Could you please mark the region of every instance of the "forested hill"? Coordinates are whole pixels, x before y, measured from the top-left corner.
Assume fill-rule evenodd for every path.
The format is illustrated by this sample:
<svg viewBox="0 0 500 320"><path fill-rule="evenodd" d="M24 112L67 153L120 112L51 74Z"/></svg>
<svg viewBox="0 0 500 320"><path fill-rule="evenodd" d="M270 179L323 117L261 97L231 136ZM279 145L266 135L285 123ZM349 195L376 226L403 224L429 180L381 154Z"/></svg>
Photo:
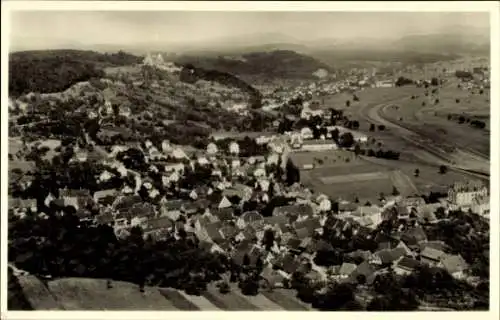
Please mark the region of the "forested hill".
<svg viewBox="0 0 500 320"><path fill-rule="evenodd" d="M262 94L256 89L244 81L233 75L229 73L216 70L208 70L201 68L196 67L191 64L186 64L181 72L180 79L181 81L189 83L193 83L199 80L214 81L226 86L237 88L250 95L250 99L249 103L252 108L257 108L261 107Z"/></svg>
<svg viewBox="0 0 500 320"><path fill-rule="evenodd" d="M309 56L305 55L289 50L275 50L275 51L244 53L240 55L222 55L215 57L196 55L187 55L178 57L175 61L181 64L191 64L197 67L210 70L217 70L221 72L226 72L238 76L257 76L261 75L267 78L302 78L300 79L314 78L313 73L319 69L324 69L330 71L331 67Z"/></svg>
<svg viewBox="0 0 500 320"><path fill-rule="evenodd" d="M143 58L120 51L116 53L108 54L104 54L92 51L70 50L42 50L40 51L24 51L11 53L9 57L9 95L13 96L17 96L31 92L46 93L62 91L70 87L77 82L89 80L94 77L102 77L104 74L103 68L110 66L118 66L139 63Z"/></svg>

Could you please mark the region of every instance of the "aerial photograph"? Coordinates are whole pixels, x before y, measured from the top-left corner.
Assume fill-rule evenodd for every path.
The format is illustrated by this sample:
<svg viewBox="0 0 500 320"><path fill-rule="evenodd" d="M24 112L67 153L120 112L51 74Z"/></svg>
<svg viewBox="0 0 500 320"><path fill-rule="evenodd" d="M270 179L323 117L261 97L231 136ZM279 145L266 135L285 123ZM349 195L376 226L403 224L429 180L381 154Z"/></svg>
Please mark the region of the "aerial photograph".
<svg viewBox="0 0 500 320"><path fill-rule="evenodd" d="M8 162L6 153L8 200L2 197L6 233L7 310L135 311L489 311L490 307L490 20L489 12L205 11L116 11L82 10L11 11L9 24L8 73Z"/></svg>

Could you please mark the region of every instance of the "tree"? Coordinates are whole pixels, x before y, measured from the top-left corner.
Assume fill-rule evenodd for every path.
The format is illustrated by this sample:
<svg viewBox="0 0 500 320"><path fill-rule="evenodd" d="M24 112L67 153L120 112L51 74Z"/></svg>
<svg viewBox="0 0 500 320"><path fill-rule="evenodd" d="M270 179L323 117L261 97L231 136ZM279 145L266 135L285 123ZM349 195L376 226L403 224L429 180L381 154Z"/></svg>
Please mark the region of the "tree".
<svg viewBox="0 0 500 320"><path fill-rule="evenodd" d="M343 133L340 138L340 146L345 148L349 148L352 147L355 142L352 133L348 132L344 133Z"/></svg>
<svg viewBox="0 0 500 320"><path fill-rule="evenodd" d="M361 146L360 148L359 144L355 144L354 151L356 156L358 156L361 152Z"/></svg>
<svg viewBox="0 0 500 320"><path fill-rule="evenodd" d="M392 194L394 196L398 196L400 193L398 189L394 186L393 185Z"/></svg>
<svg viewBox="0 0 500 320"><path fill-rule="evenodd" d="M415 177L419 177L420 171L418 168L416 170L415 168L414 175Z"/></svg>
<svg viewBox="0 0 500 320"><path fill-rule="evenodd" d="M264 232L264 237L263 235L262 243L268 252L269 251L270 251L274 244L275 239L275 235L273 230L271 229L266 229Z"/></svg>
<svg viewBox="0 0 500 320"><path fill-rule="evenodd" d="M441 165L439 168L439 173L442 174L446 174L448 170L448 167L444 165Z"/></svg>
<svg viewBox="0 0 500 320"><path fill-rule="evenodd" d="M375 131L375 126L373 123L371 124L370 125L369 131L371 132Z"/></svg>
<svg viewBox="0 0 500 320"><path fill-rule="evenodd" d="M332 140L338 144L339 142L340 133L338 129L336 128L331 132Z"/></svg>
<svg viewBox="0 0 500 320"><path fill-rule="evenodd" d="M230 287L228 283L226 282L222 282L219 286L219 292L222 294L226 294L230 292Z"/></svg>
<svg viewBox="0 0 500 320"><path fill-rule="evenodd" d="M384 126L386 125L379 125L378 128L379 131L384 131L386 127Z"/></svg>
<svg viewBox="0 0 500 320"><path fill-rule="evenodd" d="M290 161L292 160L288 160L286 167L286 180L288 185L291 185L295 183L300 181L300 172L298 168Z"/></svg>
<svg viewBox="0 0 500 320"><path fill-rule="evenodd" d="M345 107L350 107L351 103L350 100L347 100L345 104L347 106Z"/></svg>
<svg viewBox="0 0 500 320"><path fill-rule="evenodd" d="M255 278L255 277L250 276L245 279L240 283L240 287L242 292L242 294L247 295L254 296L258 294L259 290L259 285Z"/></svg>
<svg viewBox="0 0 500 320"><path fill-rule="evenodd" d="M248 254L245 254L243 257L243 266L249 266L250 264L250 256L249 258Z"/></svg>

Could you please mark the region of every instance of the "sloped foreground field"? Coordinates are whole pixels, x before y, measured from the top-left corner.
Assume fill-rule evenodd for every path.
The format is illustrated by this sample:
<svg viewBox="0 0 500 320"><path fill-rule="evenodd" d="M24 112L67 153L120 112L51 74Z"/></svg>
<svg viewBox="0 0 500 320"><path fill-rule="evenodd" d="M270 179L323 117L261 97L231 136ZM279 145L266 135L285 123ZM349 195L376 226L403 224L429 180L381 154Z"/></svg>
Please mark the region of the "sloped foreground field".
<svg viewBox="0 0 500 320"><path fill-rule="evenodd" d="M194 311L302 311L311 310L308 306L296 299L292 290L277 289L272 292L263 292L254 297L244 296L235 285L228 294L221 294L215 286L209 285L208 290L200 296L192 296L178 290L167 288L146 287L144 293L140 292L137 285L125 282L113 282L112 288L107 288L106 281L99 279L77 278L67 278L50 281L45 284L34 276L23 276L18 277L23 292L32 308L36 310L116 310Z"/></svg>

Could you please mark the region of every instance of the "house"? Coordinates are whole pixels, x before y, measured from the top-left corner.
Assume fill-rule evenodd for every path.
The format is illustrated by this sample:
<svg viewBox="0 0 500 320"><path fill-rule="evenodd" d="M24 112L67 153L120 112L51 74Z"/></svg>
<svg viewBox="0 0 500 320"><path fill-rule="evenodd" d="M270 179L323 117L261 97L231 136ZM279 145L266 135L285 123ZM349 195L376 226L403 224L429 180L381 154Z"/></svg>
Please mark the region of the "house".
<svg viewBox="0 0 500 320"><path fill-rule="evenodd" d="M169 236L173 230L174 225L172 221L167 217L161 217L153 219L148 219L142 226L144 237L150 237L156 241L163 240Z"/></svg>
<svg viewBox="0 0 500 320"><path fill-rule="evenodd" d="M232 239L238 234L239 230L234 226L230 224L224 224L219 231L225 240L226 239Z"/></svg>
<svg viewBox="0 0 500 320"><path fill-rule="evenodd" d="M280 272L269 267L265 267L262 272L260 276L266 281L266 285L270 287L271 288L283 288L284 286L284 282L285 278Z"/></svg>
<svg viewBox="0 0 500 320"><path fill-rule="evenodd" d="M394 87L394 81L392 80L381 80L376 82L375 85L376 88L387 88Z"/></svg>
<svg viewBox="0 0 500 320"><path fill-rule="evenodd" d="M291 254L284 254L280 256L273 262L274 266L282 270L288 275L290 275L294 273L300 266L300 262Z"/></svg>
<svg viewBox="0 0 500 320"><path fill-rule="evenodd" d="M470 209L472 212L487 218L489 217L490 209L490 197L488 196L477 196L470 207Z"/></svg>
<svg viewBox="0 0 500 320"><path fill-rule="evenodd" d="M352 272L350 274L348 278L348 282L351 283L358 283L360 277L362 277L366 280L371 279L376 270L368 261L364 261L356 267L356 269Z"/></svg>
<svg viewBox="0 0 500 320"><path fill-rule="evenodd" d="M412 258L407 257L403 257L394 267L394 272L399 275L408 275L412 273L420 264L420 262Z"/></svg>
<svg viewBox="0 0 500 320"><path fill-rule="evenodd" d="M306 228L300 228L295 230L296 237L301 240L303 240L307 238L311 235L308 229ZM302 247L302 244L299 246Z"/></svg>
<svg viewBox="0 0 500 320"><path fill-rule="evenodd" d="M223 190L222 194L227 197L229 198L235 196L245 201L249 200L253 192L252 188L248 186L244 185L240 183L236 183L231 186L231 187L224 190Z"/></svg>
<svg viewBox="0 0 500 320"><path fill-rule="evenodd" d="M397 204L403 207L417 207L422 206L426 204L424 199L421 197L405 197L407 198L403 198L398 201Z"/></svg>
<svg viewBox="0 0 500 320"><path fill-rule="evenodd" d="M391 265L399 260L406 255L406 252L404 248L399 247L399 248L390 249L386 249L380 250L374 253L371 262L375 264L386 265Z"/></svg>
<svg viewBox="0 0 500 320"><path fill-rule="evenodd" d="M236 224L238 228L243 229L247 226L250 225L257 225L259 224L264 225L265 221L264 222L264 217L257 211L249 211L244 213L237 219L237 220Z"/></svg>
<svg viewBox="0 0 500 320"><path fill-rule="evenodd" d="M358 206L358 204L349 202L347 201L341 201L338 206L339 208L339 213L351 213L357 210Z"/></svg>
<svg viewBox="0 0 500 320"><path fill-rule="evenodd" d="M65 206L72 206L77 210L85 208L93 203L93 199L90 194L90 190L83 190L63 189L59 189L59 196L63 201Z"/></svg>
<svg viewBox="0 0 500 320"><path fill-rule="evenodd" d="M320 218L318 217L307 217L306 219L301 221L297 221L293 223L293 227L297 230L304 229L307 231L307 235L311 236L315 233L321 233L323 229L323 228L320 222Z"/></svg>
<svg viewBox="0 0 500 320"><path fill-rule="evenodd" d="M443 255L445 256L441 256L441 260L438 266L447 270L449 274L450 274L456 278L462 278L463 276L463 272L467 270L469 266L465 260L463 259L461 255Z"/></svg>
<svg viewBox="0 0 500 320"><path fill-rule="evenodd" d="M231 202L227 197L223 196L218 205L218 207L219 209L228 208L232 206L232 204Z"/></svg>
<svg viewBox="0 0 500 320"><path fill-rule="evenodd" d="M288 205L274 208L273 212L273 216L279 216L294 217L296 221L297 220L308 217L312 217L313 215L313 208L308 204L300 204L298 205Z"/></svg>
<svg viewBox="0 0 500 320"><path fill-rule="evenodd" d="M212 213L212 215L218 219L220 221L232 221L234 218L234 209L230 207L226 208L216 209L214 209Z"/></svg>
<svg viewBox="0 0 500 320"><path fill-rule="evenodd" d="M307 106L307 105L302 108L300 117L303 119L307 119L306 120L316 116L322 117L324 113L324 110L320 109L318 109L313 104L309 106Z"/></svg>
<svg viewBox="0 0 500 320"><path fill-rule="evenodd" d="M420 254L420 260L421 262L432 266L436 266L440 263L441 259L441 258L445 256L445 253L443 251L435 249L430 247L426 247Z"/></svg>
<svg viewBox="0 0 500 320"><path fill-rule="evenodd" d="M352 263L348 263L344 262L341 266L339 272L340 277L342 278L346 278L350 276L357 268L357 265Z"/></svg>
<svg viewBox="0 0 500 320"><path fill-rule="evenodd" d="M179 218L182 214L182 209L186 201L182 200L170 200L172 201L167 201L160 204L160 213L161 217L167 217L174 221L178 220Z"/></svg>
<svg viewBox="0 0 500 320"><path fill-rule="evenodd" d="M126 196L121 196L117 197L112 205L113 210L118 211L122 209L125 209L132 206L137 203L141 203L142 202L142 198L140 196L136 195L124 195Z"/></svg>
<svg viewBox="0 0 500 320"><path fill-rule="evenodd" d="M439 203L429 203L431 204L427 204L421 205L415 208L415 212L417 216L418 221L422 223L429 222L429 223L436 222L437 220L435 213L441 206L441 204Z"/></svg>
<svg viewBox="0 0 500 320"><path fill-rule="evenodd" d="M96 224L101 225L113 226L115 221L112 213L108 211L109 212L103 212L99 214L94 217L94 220Z"/></svg>
<svg viewBox="0 0 500 320"><path fill-rule="evenodd" d="M427 240L427 236L424 230L420 227L415 227L408 230L401 236L401 240L409 247L411 248L417 246L421 241L425 241Z"/></svg>
<svg viewBox="0 0 500 320"><path fill-rule="evenodd" d="M200 241L206 241L211 243L215 243L220 242L224 240L224 238L220 231L223 226L222 222L218 221L212 222L209 220L205 219L203 220L199 220L196 225L195 229L195 233L197 237Z"/></svg>
<svg viewBox="0 0 500 320"><path fill-rule="evenodd" d="M274 216L264 217L264 225L273 227L274 230L278 232L282 232L288 222L288 218L286 216L280 215L282 216Z"/></svg>
<svg viewBox="0 0 500 320"><path fill-rule="evenodd" d="M262 256L262 252L255 246L248 242L242 242L236 246L231 254L231 258L234 263L238 265L243 266L244 264L245 256L248 257L248 261L250 265L255 265L258 259Z"/></svg>
<svg viewBox="0 0 500 320"><path fill-rule="evenodd" d="M448 249L448 245L443 241L433 240L435 241L426 241L422 242L419 244L420 250L420 252L422 252L428 247L444 252L446 252Z"/></svg>
<svg viewBox="0 0 500 320"><path fill-rule="evenodd" d="M302 250L301 251L301 246L302 240L295 236L291 238L286 242L286 246L290 252L297 254L299 254Z"/></svg>
<svg viewBox="0 0 500 320"><path fill-rule="evenodd" d="M8 209L10 210L14 210L18 209L23 210L29 210L34 213L37 212L37 200L35 199L27 199L13 198L9 198L8 203Z"/></svg>
<svg viewBox="0 0 500 320"><path fill-rule="evenodd" d="M108 189L106 190L96 191L94 194L94 201L98 204L106 206L108 205L112 205L116 198L119 192L115 189Z"/></svg>
<svg viewBox="0 0 500 320"><path fill-rule="evenodd" d="M301 150L304 151L321 151L334 150L338 149L337 145L331 140L325 140L317 139L315 140L307 140L302 143Z"/></svg>
<svg viewBox="0 0 500 320"><path fill-rule="evenodd" d="M304 140L312 139L313 138L313 134L312 130L308 127L305 127L301 129L300 133L300 137Z"/></svg>

